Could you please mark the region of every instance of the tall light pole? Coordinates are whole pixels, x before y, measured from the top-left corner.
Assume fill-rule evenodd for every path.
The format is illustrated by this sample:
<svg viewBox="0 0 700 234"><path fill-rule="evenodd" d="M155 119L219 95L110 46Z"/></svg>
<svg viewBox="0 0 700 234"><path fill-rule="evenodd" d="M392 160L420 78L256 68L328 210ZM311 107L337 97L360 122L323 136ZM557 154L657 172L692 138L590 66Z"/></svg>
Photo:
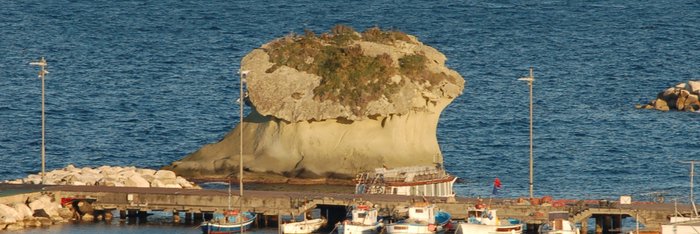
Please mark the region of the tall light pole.
<svg viewBox="0 0 700 234"><path fill-rule="evenodd" d="M533 172L534 168L533 151L533 84L534 80L533 69L531 66L529 72L529 77L522 77L518 79L524 81L528 82L529 90L529 97L530 117L529 115L530 121L529 125L530 145L530 150L529 173L529 194L530 198L533 198L534 178Z"/></svg>
<svg viewBox="0 0 700 234"><path fill-rule="evenodd" d="M694 192L694 174L695 176L694 169L695 163L700 161L691 160L684 163L690 163L690 192L689 199L692 206L694 212L693 215L698 216L698 213L697 208L695 203Z"/></svg>
<svg viewBox="0 0 700 234"><path fill-rule="evenodd" d="M242 223L241 217L243 214L242 204L243 190L243 129L244 99L243 86L246 82L246 78L249 72L250 71L244 70L239 72L240 76L239 91L239 111L240 109L239 118L240 135L239 150L239 184L240 191L239 193L240 197L239 198L239 204L240 208L239 209L237 221ZM241 233L245 232L244 226L241 226Z"/></svg>
<svg viewBox="0 0 700 234"><path fill-rule="evenodd" d="M46 71L47 63L43 56L39 61L30 62L30 65L39 66L40 70L38 76L41 80L41 132L42 136L41 143L41 185L45 184L45 75L49 73L47 69Z"/></svg>
<svg viewBox="0 0 700 234"><path fill-rule="evenodd" d="M240 109L239 117L240 135L239 160L240 158L239 165L239 184L240 192L239 194L242 198L243 194L243 129L243 125L244 103L243 86L246 82L245 80L249 72L250 71L244 70L239 72L240 76L239 91L239 111Z"/></svg>

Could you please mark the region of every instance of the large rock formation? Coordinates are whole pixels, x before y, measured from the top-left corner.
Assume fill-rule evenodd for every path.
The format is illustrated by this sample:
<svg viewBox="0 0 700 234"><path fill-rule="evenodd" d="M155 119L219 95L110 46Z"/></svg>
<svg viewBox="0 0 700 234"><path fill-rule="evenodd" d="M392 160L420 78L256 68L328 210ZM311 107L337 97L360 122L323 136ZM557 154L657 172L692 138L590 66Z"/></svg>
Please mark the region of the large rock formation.
<svg viewBox="0 0 700 234"><path fill-rule="evenodd" d="M437 123L442 110L461 93L464 87L464 79L456 72L445 67L445 56L433 48L423 44L414 37L395 31L382 31L375 27L359 33L345 26L336 26L331 32L317 36L309 31L303 36L291 35L268 43L246 55L242 61L242 70L247 70L247 103L253 111L218 143L210 144L165 168L185 177L214 178L238 174L240 135L243 130L244 169L247 173L269 179L276 175L280 178L351 178L358 172L384 166L393 167L442 163L442 156L436 137Z"/></svg>
<svg viewBox="0 0 700 234"><path fill-rule="evenodd" d="M700 103L699 99L700 91L700 81L695 81L691 80L691 81L680 83L663 91L658 94L656 99L647 104L635 106L639 109L654 109L664 111L674 110L694 112L700 110Z"/></svg>

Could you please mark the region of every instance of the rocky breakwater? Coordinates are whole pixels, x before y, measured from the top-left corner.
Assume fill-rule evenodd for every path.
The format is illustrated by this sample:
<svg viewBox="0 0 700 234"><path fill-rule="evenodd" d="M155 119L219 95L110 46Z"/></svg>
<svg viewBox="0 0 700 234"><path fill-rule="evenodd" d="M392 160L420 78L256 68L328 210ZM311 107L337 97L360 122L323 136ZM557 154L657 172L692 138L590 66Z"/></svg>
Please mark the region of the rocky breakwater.
<svg viewBox="0 0 700 234"><path fill-rule="evenodd" d="M694 112L700 110L700 103L699 99L700 93L700 81L692 81L680 83L672 87L666 89L658 94L656 99L651 101L647 104L637 105L636 108L641 109L654 109L664 111L674 110Z"/></svg>
<svg viewBox="0 0 700 234"><path fill-rule="evenodd" d="M70 208L64 207L57 201L51 197L46 195L30 196L25 202L17 202L9 204L0 204L0 230L19 230L25 228L47 226L58 223L66 222L73 217L73 212Z"/></svg>
<svg viewBox="0 0 700 234"><path fill-rule="evenodd" d="M94 168L87 167L77 168L72 165L69 165L64 168L51 171L45 174L45 185L70 185L105 186L128 187L151 187L174 188L199 189L200 187L180 176L177 176L173 171L146 169L133 167L105 166ZM25 178L4 181L5 183L16 184L41 184L41 176L38 174L32 174Z"/></svg>
<svg viewBox="0 0 700 234"><path fill-rule="evenodd" d="M329 32L318 35L309 31L302 35L289 35L268 43L246 55L242 60L241 70L247 70L247 97L245 101L252 111L246 118L217 143L209 144L164 168L186 177L201 178L221 178L238 175L240 136L242 130L245 179L273 182L284 182L291 178L319 179L324 178L351 179L356 173L384 166L396 167L442 163L442 156L436 135L438 120L443 109L463 92L465 81L457 72L445 66L446 57L435 49L420 42L416 37L397 31L383 31L378 28L370 28L361 33L340 24Z"/></svg>

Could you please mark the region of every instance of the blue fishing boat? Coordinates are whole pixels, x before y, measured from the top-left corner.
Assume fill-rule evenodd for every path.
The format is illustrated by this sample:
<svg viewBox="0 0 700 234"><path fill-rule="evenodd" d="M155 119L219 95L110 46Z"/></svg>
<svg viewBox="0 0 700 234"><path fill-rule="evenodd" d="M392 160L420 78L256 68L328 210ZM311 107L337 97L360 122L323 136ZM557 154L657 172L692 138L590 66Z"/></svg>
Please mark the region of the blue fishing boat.
<svg viewBox="0 0 700 234"><path fill-rule="evenodd" d="M242 231L246 231L251 229L253 222L257 219L257 214L252 212L244 212L239 215L236 211L227 211L221 216L215 216L212 220L203 222L200 226L201 229L204 234L222 234L239 233ZM240 220L237 219L240 217Z"/></svg>

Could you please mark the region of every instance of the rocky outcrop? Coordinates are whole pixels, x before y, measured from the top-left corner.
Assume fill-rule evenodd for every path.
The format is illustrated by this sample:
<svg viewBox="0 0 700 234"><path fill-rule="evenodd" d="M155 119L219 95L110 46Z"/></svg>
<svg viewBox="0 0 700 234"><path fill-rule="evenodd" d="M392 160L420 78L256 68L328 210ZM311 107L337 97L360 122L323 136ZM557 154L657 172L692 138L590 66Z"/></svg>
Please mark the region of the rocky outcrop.
<svg viewBox="0 0 700 234"><path fill-rule="evenodd" d="M123 187L154 187L199 189L200 187L193 183L188 181L182 177L178 176L172 171L162 170L145 169L132 167L104 166L93 168L88 167L78 168L72 165L69 165L64 168L51 171L46 173L45 180L45 184L50 185L89 185ZM25 178L13 180L6 180L5 183L16 184L41 184L41 176L37 174L32 174Z"/></svg>
<svg viewBox="0 0 700 234"><path fill-rule="evenodd" d="M0 204L0 230L6 230L10 231L23 229L24 228L46 226L58 223L66 222L72 217L72 213L69 208L64 207L52 198L46 195L39 196L31 197L27 200L27 203L21 203L17 202L10 204Z"/></svg>
<svg viewBox="0 0 700 234"><path fill-rule="evenodd" d="M437 124L442 110L461 93L464 87L464 79L456 72L445 66L446 57L435 49L423 44L414 37L398 32L384 31L374 28L360 33L342 26L333 29L331 33L318 35L308 32L303 36L290 36L276 40L252 51L242 59L241 69L247 71L247 102L253 111L218 143L210 144L165 168L185 177L224 177L238 174L240 133L243 137L244 170L250 175L268 179L276 175L286 178L352 178L356 173L383 166L396 167L442 163L442 156L436 137Z"/></svg>
<svg viewBox="0 0 700 234"><path fill-rule="evenodd" d="M700 110L700 103L699 99L700 93L700 81L692 81L680 83L663 91L658 94L656 99L646 104L635 106L639 109L654 109L664 111L673 110L695 112Z"/></svg>

